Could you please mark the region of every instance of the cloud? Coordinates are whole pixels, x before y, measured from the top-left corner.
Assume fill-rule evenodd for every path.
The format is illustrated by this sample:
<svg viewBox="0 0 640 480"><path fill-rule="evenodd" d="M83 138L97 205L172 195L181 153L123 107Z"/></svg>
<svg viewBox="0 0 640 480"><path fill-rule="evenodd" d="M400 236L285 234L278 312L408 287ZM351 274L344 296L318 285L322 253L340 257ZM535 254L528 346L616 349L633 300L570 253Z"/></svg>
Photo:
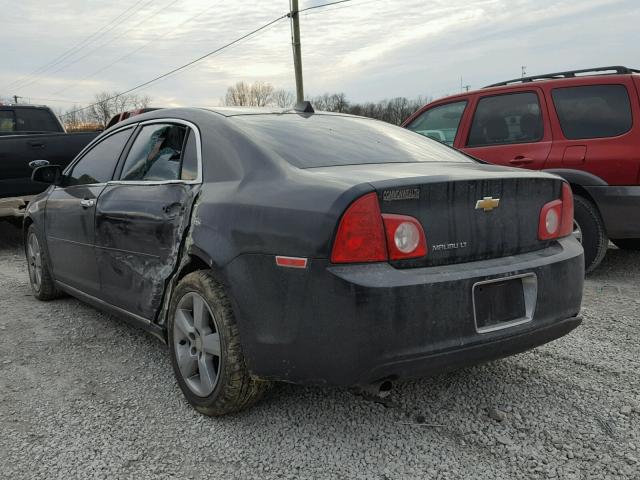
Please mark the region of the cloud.
<svg viewBox="0 0 640 480"><path fill-rule="evenodd" d="M360 101L419 94L437 96L460 91L460 80L475 87L518 76L522 64L532 73L619 63L633 65L640 56L640 33L634 20L640 16L640 3L635 0L584 0L580 2L533 0L409 0L405 1L357 0L347 3L301 13L303 63L306 93L312 95L330 91L344 91L350 99ZM98 91L123 91L219 47L286 12L289 1L254 2L226 0L147 0L126 4L96 0L40 1L24 0L4 9L0 41L3 46L3 67L0 73L0 97L14 94L31 97L89 102ZM149 94L157 105L209 105L219 101L228 86L240 80L269 82L278 87L294 89L289 23L286 18L265 31L178 74L146 88L139 93ZM28 75L77 44L79 50L37 76ZM319 5L325 0L303 0L300 8ZM65 107L69 104L62 101L52 105ZM112 22L128 8L129 13Z"/></svg>

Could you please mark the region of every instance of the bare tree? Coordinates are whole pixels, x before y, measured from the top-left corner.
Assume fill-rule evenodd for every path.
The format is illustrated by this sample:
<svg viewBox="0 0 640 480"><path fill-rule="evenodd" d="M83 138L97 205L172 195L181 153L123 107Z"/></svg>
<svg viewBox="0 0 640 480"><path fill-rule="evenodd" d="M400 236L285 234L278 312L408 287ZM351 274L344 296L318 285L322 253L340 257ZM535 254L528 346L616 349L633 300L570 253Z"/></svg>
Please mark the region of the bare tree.
<svg viewBox="0 0 640 480"><path fill-rule="evenodd" d="M118 110L119 102L117 102L117 97L114 99L112 94L106 92L102 92L95 95L94 102L89 108L90 115L93 120L104 127L105 127L109 121Z"/></svg>
<svg viewBox="0 0 640 480"><path fill-rule="evenodd" d="M355 103L348 100L346 94L342 92L336 93L326 93L311 98L310 100L316 110L346 113L374 118L394 124L399 125L415 111L431 100L431 98L422 96L412 99L405 97L397 97L376 102ZM260 106L273 105L283 108L288 108L295 104L295 98L292 92L282 89L274 89L270 84L262 82L248 83L241 81L228 88L224 101L225 105L240 106Z"/></svg>
<svg viewBox="0 0 640 480"><path fill-rule="evenodd" d="M273 90L272 101L275 106L282 108L289 108L295 105L295 95L290 91L283 89Z"/></svg>
<svg viewBox="0 0 640 480"><path fill-rule="evenodd" d="M256 106L261 107L269 105L274 102L274 86L264 82L246 83L241 81L228 88L224 101L225 105L234 106Z"/></svg>
<svg viewBox="0 0 640 480"><path fill-rule="evenodd" d="M246 106L250 105L250 85L242 81L235 83L235 85L228 88L224 101L225 105L232 106Z"/></svg>
<svg viewBox="0 0 640 480"><path fill-rule="evenodd" d="M261 82L256 82L250 86L250 105L254 106L263 107L268 105L272 102L272 98L274 90L273 86L267 83Z"/></svg>
<svg viewBox="0 0 640 480"><path fill-rule="evenodd" d="M89 113L89 119L94 122L104 127L115 114L129 110L145 108L149 106L151 99L149 96L140 96L135 94L121 95L116 92L102 92L95 95L95 102L87 109Z"/></svg>

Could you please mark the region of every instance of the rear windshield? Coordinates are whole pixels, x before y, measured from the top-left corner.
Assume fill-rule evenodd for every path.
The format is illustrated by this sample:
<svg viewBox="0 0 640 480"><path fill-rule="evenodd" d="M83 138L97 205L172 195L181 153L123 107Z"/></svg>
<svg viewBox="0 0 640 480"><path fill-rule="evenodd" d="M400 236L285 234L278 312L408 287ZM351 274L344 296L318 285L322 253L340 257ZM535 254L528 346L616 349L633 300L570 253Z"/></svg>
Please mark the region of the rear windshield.
<svg viewBox="0 0 640 480"><path fill-rule="evenodd" d="M261 115L238 115L231 118L259 144L270 149L294 166L304 168L380 163L435 162L473 162L469 158L437 142L405 129L378 121L354 117L316 114L307 116L296 114L281 114Z"/></svg>
<svg viewBox="0 0 640 480"><path fill-rule="evenodd" d="M61 128L52 113L48 109L26 108L16 108L14 109L0 110L0 133L7 134L18 132L62 132Z"/></svg>

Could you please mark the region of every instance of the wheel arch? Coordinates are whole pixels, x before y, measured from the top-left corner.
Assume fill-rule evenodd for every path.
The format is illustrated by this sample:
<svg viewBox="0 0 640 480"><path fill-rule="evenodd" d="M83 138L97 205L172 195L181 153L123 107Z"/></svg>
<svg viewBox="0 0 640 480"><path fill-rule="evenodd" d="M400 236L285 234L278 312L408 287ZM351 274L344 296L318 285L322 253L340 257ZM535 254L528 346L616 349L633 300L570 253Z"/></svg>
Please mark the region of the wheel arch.
<svg viewBox="0 0 640 480"><path fill-rule="evenodd" d="M596 201L588 191L586 187L589 186L605 186L609 185L606 181L599 177L590 173L578 170L568 169L549 169L545 171L559 176L568 182L570 185L574 194L582 197L590 201L595 207L600 215L602 215Z"/></svg>

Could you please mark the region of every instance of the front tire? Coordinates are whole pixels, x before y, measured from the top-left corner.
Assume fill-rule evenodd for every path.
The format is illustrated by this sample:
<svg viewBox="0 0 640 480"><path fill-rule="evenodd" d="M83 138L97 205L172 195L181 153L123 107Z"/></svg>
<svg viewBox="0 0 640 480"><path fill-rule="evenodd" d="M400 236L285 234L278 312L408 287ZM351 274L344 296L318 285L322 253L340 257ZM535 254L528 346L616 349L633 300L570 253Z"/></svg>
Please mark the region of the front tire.
<svg viewBox="0 0 640 480"><path fill-rule="evenodd" d="M640 251L640 239L617 239L612 241L617 247L623 250Z"/></svg>
<svg viewBox="0 0 640 480"><path fill-rule="evenodd" d="M590 273L600 264L606 253L608 245L608 239L604 225L600 215L595 205L590 201L580 196L576 195L574 198L574 206L575 228L574 233L579 232L579 238L584 249L585 267L585 274Z"/></svg>
<svg viewBox="0 0 640 480"><path fill-rule="evenodd" d="M173 294L169 309L168 326L168 342L171 361L177 381L183 393L191 405L202 414L210 416L219 416L237 412L249 407L259 400L268 388L269 383L252 377L247 369L241 347L238 330L229 300L221 285L217 282L210 271L197 271L186 276L180 281Z"/></svg>
<svg viewBox="0 0 640 480"><path fill-rule="evenodd" d="M35 297L39 300L46 301L52 300L60 296L60 293L56 286L50 271L48 259L35 225L32 224L28 227L25 246L25 251L27 259L30 284Z"/></svg>

